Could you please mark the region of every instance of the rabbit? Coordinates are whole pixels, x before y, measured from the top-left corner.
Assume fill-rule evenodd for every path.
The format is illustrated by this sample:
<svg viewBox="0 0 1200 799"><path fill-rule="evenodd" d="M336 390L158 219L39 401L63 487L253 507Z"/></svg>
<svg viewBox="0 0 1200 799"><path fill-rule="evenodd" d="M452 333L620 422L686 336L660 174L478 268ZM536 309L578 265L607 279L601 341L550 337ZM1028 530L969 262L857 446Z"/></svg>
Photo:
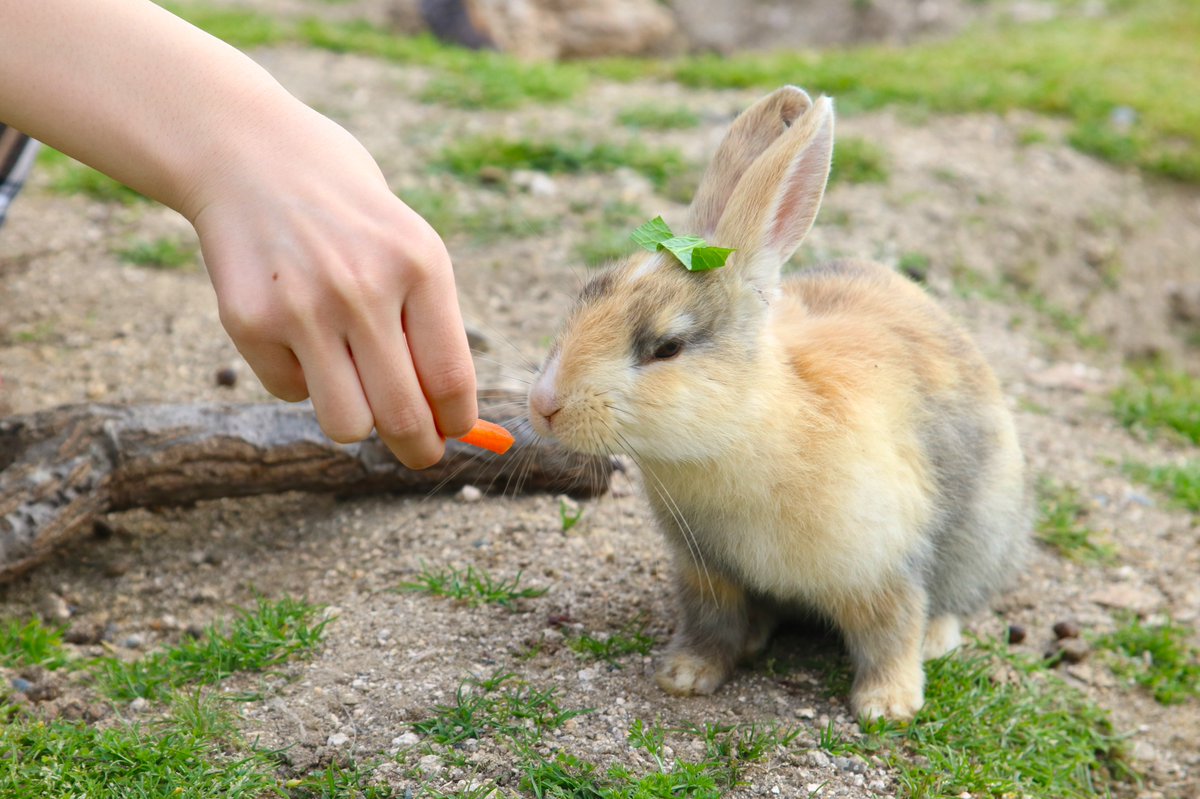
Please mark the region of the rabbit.
<svg viewBox="0 0 1200 799"><path fill-rule="evenodd" d="M529 390L528 411L534 432L582 453L629 455L639 466L649 503L672 551L679 618L655 677L662 689L676 695L710 694L729 679L739 661L762 650L780 616L797 611L820 614L841 632L854 667L850 707L859 718L911 719L924 703L924 661L960 646L960 617L979 609L1015 575L1029 538L1023 455L997 380L966 332L917 285L881 264L844 259L781 278L781 270L814 222L829 176L834 135L833 101L785 85L738 115L707 168L688 212L685 232L735 250L721 269L691 273L668 253L638 253L587 282Z"/></svg>

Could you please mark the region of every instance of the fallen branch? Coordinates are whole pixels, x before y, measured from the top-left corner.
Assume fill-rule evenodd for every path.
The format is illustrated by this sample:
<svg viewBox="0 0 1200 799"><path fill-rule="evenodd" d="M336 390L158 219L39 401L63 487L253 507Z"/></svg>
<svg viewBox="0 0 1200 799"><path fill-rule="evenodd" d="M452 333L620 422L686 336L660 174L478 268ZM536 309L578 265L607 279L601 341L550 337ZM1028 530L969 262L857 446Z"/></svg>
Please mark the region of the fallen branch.
<svg viewBox="0 0 1200 799"><path fill-rule="evenodd" d="M75 405L0 420L0 583L34 567L77 536L91 530L99 515L139 507L184 506L199 500L298 491L354 494L454 490L466 484L515 491L562 492L588 498L605 492L613 467L608 459L574 454L542 442L515 423L523 399L510 393L480 393L481 416L508 424L518 442L503 458L450 440L445 459L426 471L405 469L376 437L351 445L336 445L322 434L309 407L277 403L232 405Z"/></svg>

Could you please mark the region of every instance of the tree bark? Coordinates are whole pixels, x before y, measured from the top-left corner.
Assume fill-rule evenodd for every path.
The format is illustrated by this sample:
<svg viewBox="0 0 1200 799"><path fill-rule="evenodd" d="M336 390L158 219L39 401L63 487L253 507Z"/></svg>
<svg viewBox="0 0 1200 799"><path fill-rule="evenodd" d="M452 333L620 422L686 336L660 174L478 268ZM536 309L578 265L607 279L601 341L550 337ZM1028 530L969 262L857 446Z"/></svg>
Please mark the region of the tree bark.
<svg viewBox="0 0 1200 799"><path fill-rule="evenodd" d="M7 581L37 565L81 533L90 531L99 515L133 508L189 505L199 500L295 491L328 492L339 495L454 490L466 484L512 492L549 491L588 497L606 492L614 464L610 459L569 453L530 434L513 410L523 408L523 398L510 393L480 392L481 416L506 424L518 441L506 456L497 456L451 440L443 461L428 470L412 471L402 466L375 435L358 444L338 445L323 435L308 405L260 404L222 405L74 405L0 420L0 582Z"/></svg>

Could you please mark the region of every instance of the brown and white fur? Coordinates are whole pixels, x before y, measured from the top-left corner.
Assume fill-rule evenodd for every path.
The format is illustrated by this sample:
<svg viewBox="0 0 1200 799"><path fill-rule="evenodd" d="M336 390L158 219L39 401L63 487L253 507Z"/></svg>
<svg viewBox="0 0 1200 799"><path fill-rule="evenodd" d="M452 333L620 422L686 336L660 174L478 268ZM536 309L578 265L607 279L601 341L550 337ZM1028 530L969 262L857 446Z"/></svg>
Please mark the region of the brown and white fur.
<svg viewBox="0 0 1200 799"><path fill-rule="evenodd" d="M923 661L958 646L960 617L981 607L1017 567L1027 538L1022 454L996 379L967 335L922 289L880 264L843 260L781 280L780 270L812 226L828 179L833 143L832 103L785 86L740 114L716 153L691 207L685 232L735 250L724 268L692 274L666 253L636 255L594 278L583 290L529 394L533 429L583 453L628 453L643 471L647 497L674 552L680 618L656 681L674 694L709 694L729 678L737 661L763 648L778 615L799 607L820 613L841 630L855 666L851 708L862 717L910 718L923 704Z"/></svg>

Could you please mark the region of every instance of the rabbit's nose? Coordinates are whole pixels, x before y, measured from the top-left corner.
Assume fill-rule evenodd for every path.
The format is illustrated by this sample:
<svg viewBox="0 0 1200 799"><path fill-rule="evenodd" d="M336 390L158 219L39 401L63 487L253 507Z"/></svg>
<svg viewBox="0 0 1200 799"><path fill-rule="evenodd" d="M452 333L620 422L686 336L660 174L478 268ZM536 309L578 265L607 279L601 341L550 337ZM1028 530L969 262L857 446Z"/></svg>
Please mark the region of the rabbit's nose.
<svg viewBox="0 0 1200 799"><path fill-rule="evenodd" d="M531 391L529 398L529 404L532 411L540 416L549 425L552 419L561 409L561 405L550 381L538 379Z"/></svg>
<svg viewBox="0 0 1200 799"><path fill-rule="evenodd" d="M530 391L529 398L529 406L532 414L537 416L549 426L553 417L561 410L561 404L555 388L557 368L557 360L552 360L537 378Z"/></svg>

